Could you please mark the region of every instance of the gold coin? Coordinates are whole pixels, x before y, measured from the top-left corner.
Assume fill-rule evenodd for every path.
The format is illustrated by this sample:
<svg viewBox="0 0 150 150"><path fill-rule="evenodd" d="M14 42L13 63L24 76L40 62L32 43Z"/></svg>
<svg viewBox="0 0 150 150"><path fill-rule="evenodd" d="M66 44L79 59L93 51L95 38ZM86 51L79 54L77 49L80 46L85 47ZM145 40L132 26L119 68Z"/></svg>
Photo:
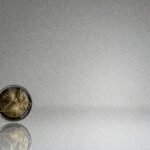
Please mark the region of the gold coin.
<svg viewBox="0 0 150 150"><path fill-rule="evenodd" d="M28 91L24 88L20 86L11 86L7 87L1 91L0 96L1 115L6 119L11 120L20 120L25 118L29 113L31 109L32 103L31 97Z"/></svg>

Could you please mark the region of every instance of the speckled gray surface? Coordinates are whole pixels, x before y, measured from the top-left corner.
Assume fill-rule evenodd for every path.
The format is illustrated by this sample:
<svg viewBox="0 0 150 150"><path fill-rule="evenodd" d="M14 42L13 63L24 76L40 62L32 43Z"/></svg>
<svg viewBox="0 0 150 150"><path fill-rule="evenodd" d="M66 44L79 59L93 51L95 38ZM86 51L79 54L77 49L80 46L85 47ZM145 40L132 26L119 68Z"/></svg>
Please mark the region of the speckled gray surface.
<svg viewBox="0 0 150 150"><path fill-rule="evenodd" d="M149 149L149 129L150 89L150 49L150 0L41 0L0 0L0 89L11 84L18 84L23 86L29 90L32 96L34 107L29 117L21 122L31 131L33 142L32 149L69 149L106 149L104 150L119 149L145 150Z"/></svg>
<svg viewBox="0 0 150 150"><path fill-rule="evenodd" d="M119 110L107 108L80 108L54 107L49 108L39 109L33 113L31 113L29 117L19 123L25 126L29 130L32 140L24 140L31 142L31 146L30 150L40 150L42 149L47 150L51 149L58 150L92 150L90 149L99 150L121 150L119 149L126 150L148 150L150 146L150 141L149 143L150 135L150 112L145 110L131 110L129 109ZM1 140L8 136L7 135L0 134L0 139L1 147L6 147L10 141L8 140L5 142ZM0 121L0 128L7 124L9 122ZM12 137L20 137L20 132L14 136L11 134ZM13 140L12 145L16 145L16 140ZM13 150L19 150L14 148ZM7 148L6 150L11 150Z"/></svg>

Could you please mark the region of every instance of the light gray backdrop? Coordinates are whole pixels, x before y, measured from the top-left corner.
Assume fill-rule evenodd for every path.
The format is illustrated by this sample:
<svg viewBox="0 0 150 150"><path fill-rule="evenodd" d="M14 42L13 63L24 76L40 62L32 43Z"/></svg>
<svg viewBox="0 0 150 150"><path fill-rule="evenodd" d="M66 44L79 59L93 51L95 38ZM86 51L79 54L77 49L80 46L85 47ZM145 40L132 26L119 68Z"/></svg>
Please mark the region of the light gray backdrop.
<svg viewBox="0 0 150 150"><path fill-rule="evenodd" d="M23 86L29 90L32 96L34 105L33 109L28 117L19 123L26 125L32 136L32 150L116 150L148 150L150 147L150 110L150 11L150 0L0 0L0 89L11 84L18 84ZM6 142L1 140L4 138L9 139L6 133L0 140L2 146L8 147ZM2 121L0 121L0 128L2 128ZM16 145L15 140L12 144ZM17 137L17 135L11 137Z"/></svg>
<svg viewBox="0 0 150 150"><path fill-rule="evenodd" d="M150 103L150 44L150 0L0 0L0 89L10 84L19 84L27 88L30 92L34 101L34 106L40 107L43 106L92 106L128 108L144 108L149 107Z"/></svg>

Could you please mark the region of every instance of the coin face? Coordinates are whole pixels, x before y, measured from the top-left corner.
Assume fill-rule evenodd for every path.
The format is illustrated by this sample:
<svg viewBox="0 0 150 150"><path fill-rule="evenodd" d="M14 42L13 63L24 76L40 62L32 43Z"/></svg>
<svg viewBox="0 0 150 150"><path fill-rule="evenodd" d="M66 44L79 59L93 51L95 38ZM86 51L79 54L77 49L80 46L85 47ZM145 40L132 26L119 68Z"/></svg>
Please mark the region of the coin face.
<svg viewBox="0 0 150 150"><path fill-rule="evenodd" d="M31 97L27 90L24 88L20 86L9 86L2 90L0 94L0 100L1 114L5 119L12 120L20 120L25 118L29 113L31 109L32 105Z"/></svg>

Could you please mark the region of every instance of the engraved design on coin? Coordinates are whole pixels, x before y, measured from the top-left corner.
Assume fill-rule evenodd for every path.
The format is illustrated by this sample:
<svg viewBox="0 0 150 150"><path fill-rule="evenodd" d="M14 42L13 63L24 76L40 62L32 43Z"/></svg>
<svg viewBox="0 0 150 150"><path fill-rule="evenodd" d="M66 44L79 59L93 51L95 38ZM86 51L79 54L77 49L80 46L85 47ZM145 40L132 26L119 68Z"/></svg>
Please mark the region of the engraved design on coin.
<svg viewBox="0 0 150 150"><path fill-rule="evenodd" d="M27 115L31 108L31 98L27 90L22 87L18 86L11 86L3 90L0 94L0 103L2 116L4 116L4 118L12 120L19 119L17 120L22 119Z"/></svg>

